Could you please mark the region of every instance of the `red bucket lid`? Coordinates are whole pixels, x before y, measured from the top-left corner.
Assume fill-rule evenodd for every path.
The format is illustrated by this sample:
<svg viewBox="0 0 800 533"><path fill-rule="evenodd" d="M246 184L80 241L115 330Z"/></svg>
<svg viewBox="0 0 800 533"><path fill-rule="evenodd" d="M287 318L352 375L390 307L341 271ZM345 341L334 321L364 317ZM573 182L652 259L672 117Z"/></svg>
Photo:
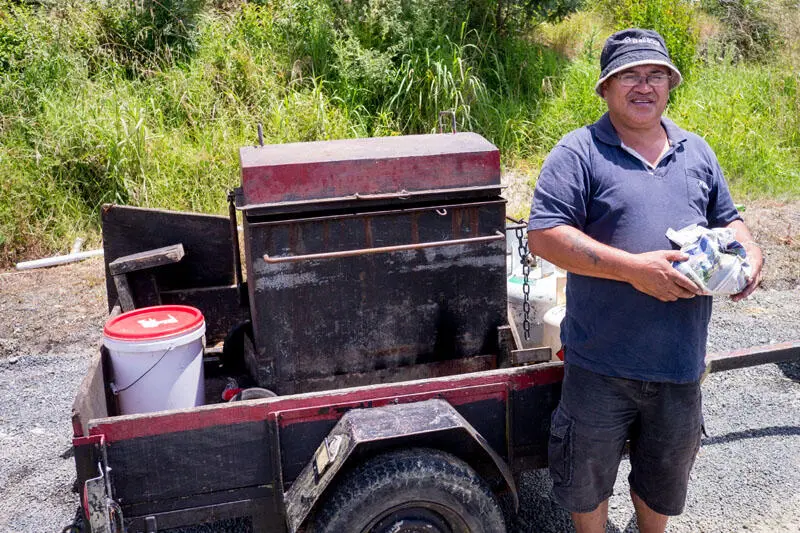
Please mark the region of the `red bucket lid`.
<svg viewBox="0 0 800 533"><path fill-rule="evenodd" d="M126 341L141 341L162 339L186 333L196 329L203 323L204 318L200 310L192 307L179 305L163 305L136 309L111 318L106 323L104 329L104 336L111 339Z"/></svg>

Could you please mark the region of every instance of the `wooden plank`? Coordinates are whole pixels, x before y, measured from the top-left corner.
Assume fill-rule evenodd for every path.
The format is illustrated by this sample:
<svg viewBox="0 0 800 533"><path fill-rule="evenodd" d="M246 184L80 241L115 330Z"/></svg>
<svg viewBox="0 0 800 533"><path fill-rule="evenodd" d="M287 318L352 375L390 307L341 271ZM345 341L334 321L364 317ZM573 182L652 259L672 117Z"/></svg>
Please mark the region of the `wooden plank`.
<svg viewBox="0 0 800 533"><path fill-rule="evenodd" d="M508 314L509 327L516 349L511 349L509 362L512 366L516 366L550 361L552 356L550 348L545 346L540 347L524 348L523 340L518 326L515 319L515 314L509 305L507 312Z"/></svg>
<svg viewBox="0 0 800 533"><path fill-rule="evenodd" d="M550 346L541 346L543 347L538 347L511 351L511 364L515 366L520 365L539 363L550 361L552 356Z"/></svg>
<svg viewBox="0 0 800 533"><path fill-rule="evenodd" d="M143 270L131 272L125 275L128 281L130 289L136 308L148 307L157 305L161 305L161 290L158 283L157 270Z"/></svg>
<svg viewBox="0 0 800 533"><path fill-rule="evenodd" d="M229 217L139 208L106 204L102 210L104 257L106 264L106 282L109 310L117 300L117 292L108 265L118 258L180 243L189 259L164 266L154 271L159 290L174 290L214 286L234 285L234 273L230 225ZM148 285L143 283L141 288L135 280L130 281L135 304L139 305L137 293L148 290Z"/></svg>
<svg viewBox="0 0 800 533"><path fill-rule="evenodd" d="M98 353L91 361L87 372L80 385L72 407L72 415L73 437L88 436L88 424L90 420L107 417L108 413L103 375L102 356Z"/></svg>
<svg viewBox="0 0 800 533"><path fill-rule="evenodd" d="M510 326L508 325L498 326L498 355L497 362L498 368L508 368L511 364L511 358L510 354L512 350L516 348Z"/></svg>
<svg viewBox="0 0 800 533"><path fill-rule="evenodd" d="M520 334L518 325L516 324L515 315L514 311L509 304L507 307L507 311L508 321L510 328L510 332L513 338L514 343L515 347L511 350L518 350L523 348L523 343L522 338Z"/></svg>
<svg viewBox="0 0 800 533"><path fill-rule="evenodd" d="M185 255L182 244L176 244L168 246L149 250L120 257L109 263L108 266L110 273L115 276L121 274L163 266L179 262Z"/></svg>
<svg viewBox="0 0 800 533"><path fill-rule="evenodd" d="M126 274L113 275L114 286L117 292L119 306L122 311L125 312L133 310L135 307L133 296Z"/></svg>
<svg viewBox="0 0 800 533"><path fill-rule="evenodd" d="M101 459L101 453L99 445L102 439L95 437L77 437L73 439L73 450L76 476L73 486L73 491L77 492L82 490L86 481L99 475L98 468L98 463Z"/></svg>

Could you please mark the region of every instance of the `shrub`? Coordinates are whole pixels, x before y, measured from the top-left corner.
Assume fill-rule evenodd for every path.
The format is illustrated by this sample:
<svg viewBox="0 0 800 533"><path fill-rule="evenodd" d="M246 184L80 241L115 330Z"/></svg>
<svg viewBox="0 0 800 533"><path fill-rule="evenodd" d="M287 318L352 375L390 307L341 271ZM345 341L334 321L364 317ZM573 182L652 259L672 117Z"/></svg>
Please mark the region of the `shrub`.
<svg viewBox="0 0 800 533"><path fill-rule="evenodd" d="M724 26L724 30L717 38L724 53L732 53L735 59L742 59L746 61L762 61L771 58L772 52L781 46L782 42L776 23L768 18L765 12L765 2L758 0L703 0L701 5L706 11L720 19Z"/></svg>
<svg viewBox="0 0 800 533"><path fill-rule="evenodd" d="M25 19L29 17L26 9L22 6L11 6L5 1L0 1L0 72L7 71L17 66L24 59L27 47L27 33L25 27Z"/></svg>
<svg viewBox="0 0 800 533"><path fill-rule="evenodd" d="M199 14L205 5L205 0L134 0L127 2L117 0L111 2L101 10L101 24L104 31L103 44L111 50L114 59L125 67L128 75L142 75L184 61L189 58L196 48L197 27Z"/></svg>
<svg viewBox="0 0 800 533"><path fill-rule="evenodd" d="M454 10L471 14L471 27L484 27L487 22L491 24L491 30L505 36L511 36L527 29L534 23L545 21L553 22L561 19L582 6L584 0L465 0L462 5L455 4Z"/></svg>
<svg viewBox="0 0 800 533"><path fill-rule="evenodd" d="M400 66L392 75L391 82L394 87L394 92L385 105L385 109L396 117L401 130L413 133L433 131L438 111L451 110L455 112L462 129L476 129L477 124L473 121L472 110L474 106L487 98L485 84L475 71L474 62L469 59L469 51L478 52L476 45L452 42L448 38L444 43L417 52L412 49L403 55Z"/></svg>

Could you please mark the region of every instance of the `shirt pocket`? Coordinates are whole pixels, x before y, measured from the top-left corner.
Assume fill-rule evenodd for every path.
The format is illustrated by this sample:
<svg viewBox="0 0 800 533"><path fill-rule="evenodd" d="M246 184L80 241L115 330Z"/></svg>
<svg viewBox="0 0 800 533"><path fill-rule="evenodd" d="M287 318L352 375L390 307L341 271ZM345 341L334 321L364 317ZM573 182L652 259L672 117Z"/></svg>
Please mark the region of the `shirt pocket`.
<svg viewBox="0 0 800 533"><path fill-rule="evenodd" d="M690 208L697 214L706 219L708 208L711 188L713 181L713 176L705 172L697 170L687 170L686 177L687 199Z"/></svg>

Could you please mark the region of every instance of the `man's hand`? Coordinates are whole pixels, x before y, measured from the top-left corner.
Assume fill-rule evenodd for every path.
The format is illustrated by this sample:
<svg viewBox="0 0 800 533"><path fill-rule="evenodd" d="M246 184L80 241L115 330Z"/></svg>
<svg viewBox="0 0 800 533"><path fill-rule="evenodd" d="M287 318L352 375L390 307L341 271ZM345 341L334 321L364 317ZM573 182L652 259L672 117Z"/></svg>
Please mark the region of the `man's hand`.
<svg viewBox="0 0 800 533"><path fill-rule="evenodd" d="M628 281L633 287L642 292L665 302L675 301L681 298L690 298L703 293L701 289L687 277L671 266L673 261L684 261L688 259L688 255L679 251L654 251L634 255L635 264L630 273Z"/></svg>
<svg viewBox="0 0 800 533"><path fill-rule="evenodd" d="M763 262L763 255L761 249L752 241L747 241L743 245L747 254L747 259L752 268L751 277L749 282L741 292L731 296L731 300L737 302L749 296L757 288L761 281Z"/></svg>
<svg viewBox="0 0 800 533"><path fill-rule="evenodd" d="M642 292L665 302L674 301L680 298L690 298L703 292L691 280L676 270L672 265L672 261L685 261L689 256L679 251L656 251L638 254L633 254L598 242L574 227L566 226L557 226L549 229L529 231L528 235L530 248L533 253L573 273L630 283L633 287Z"/></svg>
<svg viewBox="0 0 800 533"><path fill-rule="evenodd" d="M742 244L747 254L747 259L752 268L751 278L746 287L739 293L731 296L731 299L736 302L745 298L751 294L757 287L760 284L763 264L763 255L759 246L754 242L753 237L746 225L740 220L735 220L726 227L734 229L736 239Z"/></svg>

